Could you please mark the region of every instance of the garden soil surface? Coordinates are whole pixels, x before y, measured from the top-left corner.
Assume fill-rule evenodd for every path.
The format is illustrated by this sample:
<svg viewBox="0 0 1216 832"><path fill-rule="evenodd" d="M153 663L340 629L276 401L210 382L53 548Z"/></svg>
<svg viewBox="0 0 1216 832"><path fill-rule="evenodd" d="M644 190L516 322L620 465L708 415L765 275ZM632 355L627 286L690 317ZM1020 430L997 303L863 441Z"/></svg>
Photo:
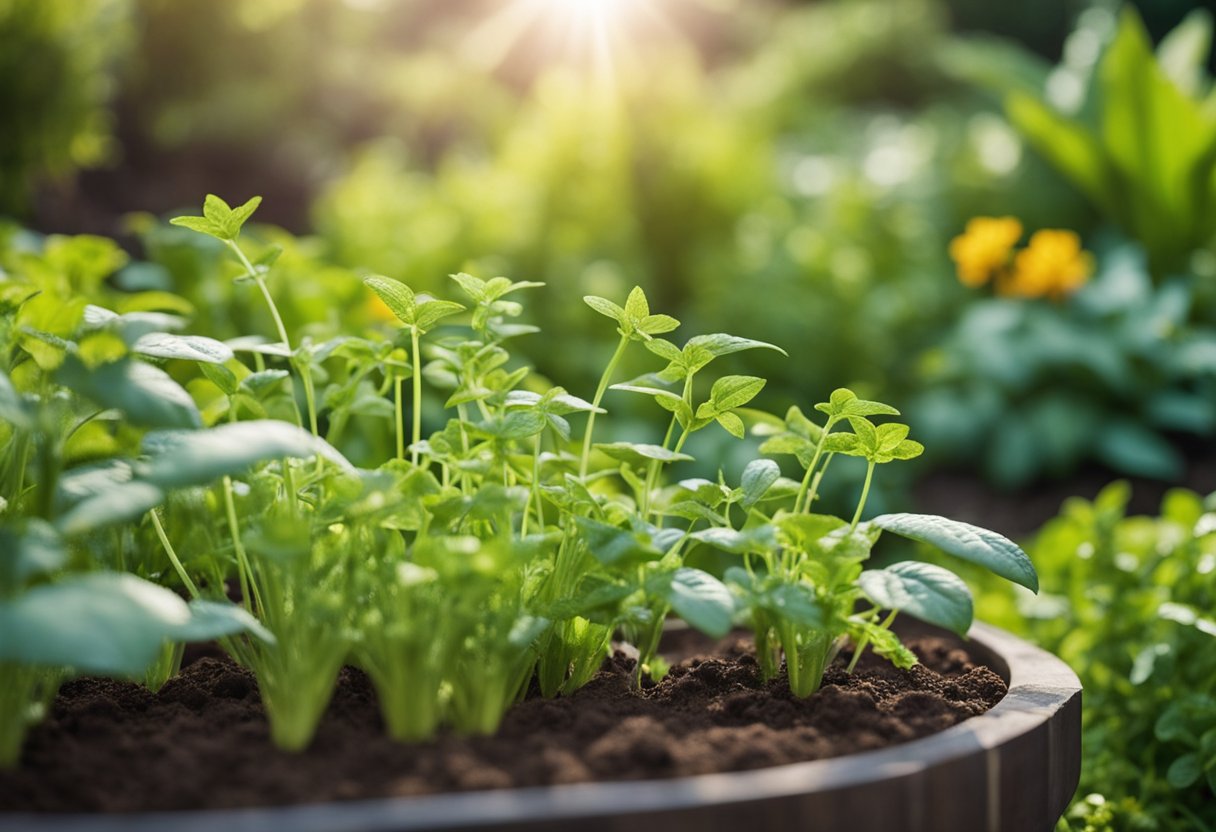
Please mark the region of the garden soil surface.
<svg viewBox="0 0 1216 832"><path fill-rule="evenodd" d="M792 696L783 677L762 684L750 642L738 636L713 644L692 634L676 634L670 674L658 684L633 689L632 660L618 652L587 687L568 697L549 701L534 695L512 709L494 737L464 738L446 735L423 745L400 745L384 737L373 689L364 673L344 668L336 692L311 748L295 756L272 747L253 677L214 649L194 650L181 674L155 694L131 683L83 678L64 685L46 721L31 732L18 770L0 774L0 810L115 812L274 805L604 780L650 779L757 768L842 755L900 743L936 732L991 708L1006 692L1004 681L991 670L976 665L959 641L924 636L906 639L924 663L904 672L867 653L853 674L844 673L847 651L828 669L822 689L804 701Z"/></svg>

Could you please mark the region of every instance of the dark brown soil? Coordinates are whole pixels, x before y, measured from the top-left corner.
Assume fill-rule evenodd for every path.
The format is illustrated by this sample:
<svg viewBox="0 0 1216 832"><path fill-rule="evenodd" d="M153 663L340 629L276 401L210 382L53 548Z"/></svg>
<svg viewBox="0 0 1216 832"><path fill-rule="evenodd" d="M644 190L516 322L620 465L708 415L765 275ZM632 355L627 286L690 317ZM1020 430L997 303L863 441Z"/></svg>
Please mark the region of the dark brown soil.
<svg viewBox="0 0 1216 832"><path fill-rule="evenodd" d="M992 707L1006 692L1004 681L990 670L976 666L958 642L923 636L908 641L925 663L905 672L867 655L852 676L845 673L840 659L828 672L821 690L806 700L793 699L783 678L761 684L749 642L734 637L718 644L712 654L682 658L663 681L639 692L631 689L632 661L618 653L588 686L564 700L529 699L511 710L496 737L442 739L408 747L383 736L373 689L362 672L347 668L311 748L300 756L282 753L270 745L265 717L251 676L222 656L204 654L156 694L129 683L84 678L64 685L47 721L31 732L19 770L0 774L0 809L44 811L124 811L269 805L602 780L656 778L765 767L879 748L934 733ZM675 654L690 652L687 638Z"/></svg>

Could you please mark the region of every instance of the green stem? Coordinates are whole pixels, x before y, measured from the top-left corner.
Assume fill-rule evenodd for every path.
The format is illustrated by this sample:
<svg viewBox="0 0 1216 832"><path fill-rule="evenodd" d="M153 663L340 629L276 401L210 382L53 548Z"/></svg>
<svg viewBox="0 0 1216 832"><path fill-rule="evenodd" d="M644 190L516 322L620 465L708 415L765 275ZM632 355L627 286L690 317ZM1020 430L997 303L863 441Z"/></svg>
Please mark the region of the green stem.
<svg viewBox="0 0 1216 832"><path fill-rule="evenodd" d="M592 403L594 408L598 408L629 342L630 336L622 336L620 341L601 378ZM596 414L594 409L589 414L585 432L579 471L580 479L585 479L587 472Z"/></svg>
<svg viewBox="0 0 1216 832"><path fill-rule="evenodd" d="M835 453L829 453L812 480L810 490L807 496L805 508L809 514L816 498L819 486L831 462L835 458Z"/></svg>
<svg viewBox="0 0 1216 832"><path fill-rule="evenodd" d="M171 544L155 509L151 509L149 515L157 535L173 567L186 587L192 598L200 598L200 593L197 587L189 576Z"/></svg>
<svg viewBox="0 0 1216 832"><path fill-rule="evenodd" d="M394 381L396 452L396 457L399 461L404 459L404 436L403 415L402 392L402 379L398 375Z"/></svg>
<svg viewBox="0 0 1216 832"><path fill-rule="evenodd" d="M411 332L413 369L412 382L413 386L412 417L412 441L411 460L414 465L418 465L418 446L421 440L421 397L422 399L420 352L420 337L417 327L412 327Z"/></svg>
<svg viewBox="0 0 1216 832"><path fill-rule="evenodd" d="M543 533L544 523L543 502L539 488L540 476L540 457L542 432L534 437L533 462L532 466L531 489L532 500L535 505L538 523ZM525 507L521 523L521 538L526 537L528 525L529 513Z"/></svg>
<svg viewBox="0 0 1216 832"><path fill-rule="evenodd" d="M870 640L868 634L862 636L857 643L854 654L847 667L846 672L851 674L854 670L863 652L868 645ZM884 629L889 629L898 612L893 609L880 626Z"/></svg>
<svg viewBox="0 0 1216 832"><path fill-rule="evenodd" d="M258 273L241 248L234 240L227 240L226 244L236 255L246 271L246 275L253 280L258 287L271 313L278 336L290 354L289 362L300 376L303 384L307 406L310 431L314 436L318 436L318 425L315 400L315 392L309 368L297 361L281 315L262 275Z"/></svg>
<svg viewBox="0 0 1216 832"><path fill-rule="evenodd" d="M231 479L226 476L222 480L227 520L238 562L238 571L242 593L242 600L248 610L255 615L262 614L265 608L258 593L258 589L254 581L251 567L241 538L239 524L236 511Z"/></svg>
<svg viewBox="0 0 1216 832"><path fill-rule="evenodd" d="M850 532L855 531L858 524L867 499L871 484L873 472L875 467L875 462L872 460L868 462L867 472L859 502L850 526Z"/></svg>
<svg viewBox="0 0 1216 832"><path fill-rule="evenodd" d="M827 438L838 418L834 417L829 417L823 429L821 437L811 461L808 466L795 502L794 512L799 513L805 508L809 509L808 493L813 475L826 445Z"/></svg>

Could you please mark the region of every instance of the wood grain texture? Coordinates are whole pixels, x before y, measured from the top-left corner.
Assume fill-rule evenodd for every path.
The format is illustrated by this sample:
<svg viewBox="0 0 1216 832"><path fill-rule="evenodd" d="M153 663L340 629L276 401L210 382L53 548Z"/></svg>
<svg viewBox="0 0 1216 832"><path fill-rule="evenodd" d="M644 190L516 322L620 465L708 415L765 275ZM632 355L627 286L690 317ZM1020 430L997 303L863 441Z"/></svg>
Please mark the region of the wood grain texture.
<svg viewBox="0 0 1216 832"><path fill-rule="evenodd" d="M760 832L764 830L807 830L819 832L1049 832L1070 801L1078 783L1081 761L1081 686L1075 674L1057 658L998 629L977 622L970 631L971 648L1009 683L1009 692L993 709L933 736L867 753L751 771L642 782L600 783L280 808L105 816L0 816L0 830L31 832L273 832L408 832L414 830L574 830L589 832Z"/></svg>

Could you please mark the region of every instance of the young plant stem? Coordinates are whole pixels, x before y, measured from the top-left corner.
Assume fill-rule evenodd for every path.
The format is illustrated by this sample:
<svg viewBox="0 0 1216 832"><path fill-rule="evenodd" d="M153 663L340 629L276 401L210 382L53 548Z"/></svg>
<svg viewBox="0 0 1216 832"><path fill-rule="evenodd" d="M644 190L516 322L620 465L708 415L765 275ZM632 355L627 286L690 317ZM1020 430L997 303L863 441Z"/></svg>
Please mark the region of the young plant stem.
<svg viewBox="0 0 1216 832"><path fill-rule="evenodd" d="M629 342L630 336L623 335L601 378L592 402L594 408L598 408ZM589 413L585 432L579 470L580 479L586 478L596 416L594 409Z"/></svg>
<svg viewBox="0 0 1216 832"><path fill-rule="evenodd" d="M399 461L404 459L404 435L402 393L403 381L398 375L394 380L395 418L396 450L396 457Z"/></svg>
<svg viewBox="0 0 1216 832"><path fill-rule="evenodd" d="M869 635L863 635L858 641L852 658L846 668L846 673L852 673L856 666L862 654L869 643ZM889 629L896 617L897 611L893 609L880 626L884 629Z"/></svg>
<svg viewBox="0 0 1216 832"><path fill-rule="evenodd" d="M876 463L872 459L868 463L867 471L862 491L857 508L850 524L850 532L855 531L859 523L869 492Z"/></svg>
<svg viewBox="0 0 1216 832"><path fill-rule="evenodd" d="M543 432L534 437L531 481L530 485L532 501L535 505L538 524L543 532L544 526L543 503L539 487L540 479L540 461L541 443ZM529 512L526 507L522 515L520 538L526 537L528 528Z"/></svg>
<svg viewBox="0 0 1216 832"><path fill-rule="evenodd" d="M314 437L319 435L314 391L310 368L298 361L291 346L283 320L275 302L262 276L249 260L235 240L227 240L226 244L235 254L246 271L246 276L253 280L258 287L271 313L278 336L290 355L289 362L300 377L303 385L308 413L309 427Z"/></svg>
<svg viewBox="0 0 1216 832"><path fill-rule="evenodd" d="M413 383L411 450L411 461L414 465L418 465L418 446L421 440L421 402L422 398L420 352L420 336L417 327L411 327L412 358L413 364L412 385Z"/></svg>
<svg viewBox="0 0 1216 832"><path fill-rule="evenodd" d="M805 509L809 510L808 494L812 478L825 447L829 433L837 421L837 417L829 417L823 429L822 434L811 461L807 468L795 501L794 512L799 513Z"/></svg>
<svg viewBox="0 0 1216 832"><path fill-rule="evenodd" d="M152 509L149 514L157 536L171 563L192 598L200 598L200 593L197 587L186 571L169 540L164 528L158 516L156 509Z"/></svg>
<svg viewBox="0 0 1216 832"><path fill-rule="evenodd" d="M265 609L260 597L257 585L254 581L252 571L241 537L238 519L236 511L231 479L225 475L222 482L227 520L238 562L238 572L242 595L242 600L248 610L255 615L261 615Z"/></svg>

